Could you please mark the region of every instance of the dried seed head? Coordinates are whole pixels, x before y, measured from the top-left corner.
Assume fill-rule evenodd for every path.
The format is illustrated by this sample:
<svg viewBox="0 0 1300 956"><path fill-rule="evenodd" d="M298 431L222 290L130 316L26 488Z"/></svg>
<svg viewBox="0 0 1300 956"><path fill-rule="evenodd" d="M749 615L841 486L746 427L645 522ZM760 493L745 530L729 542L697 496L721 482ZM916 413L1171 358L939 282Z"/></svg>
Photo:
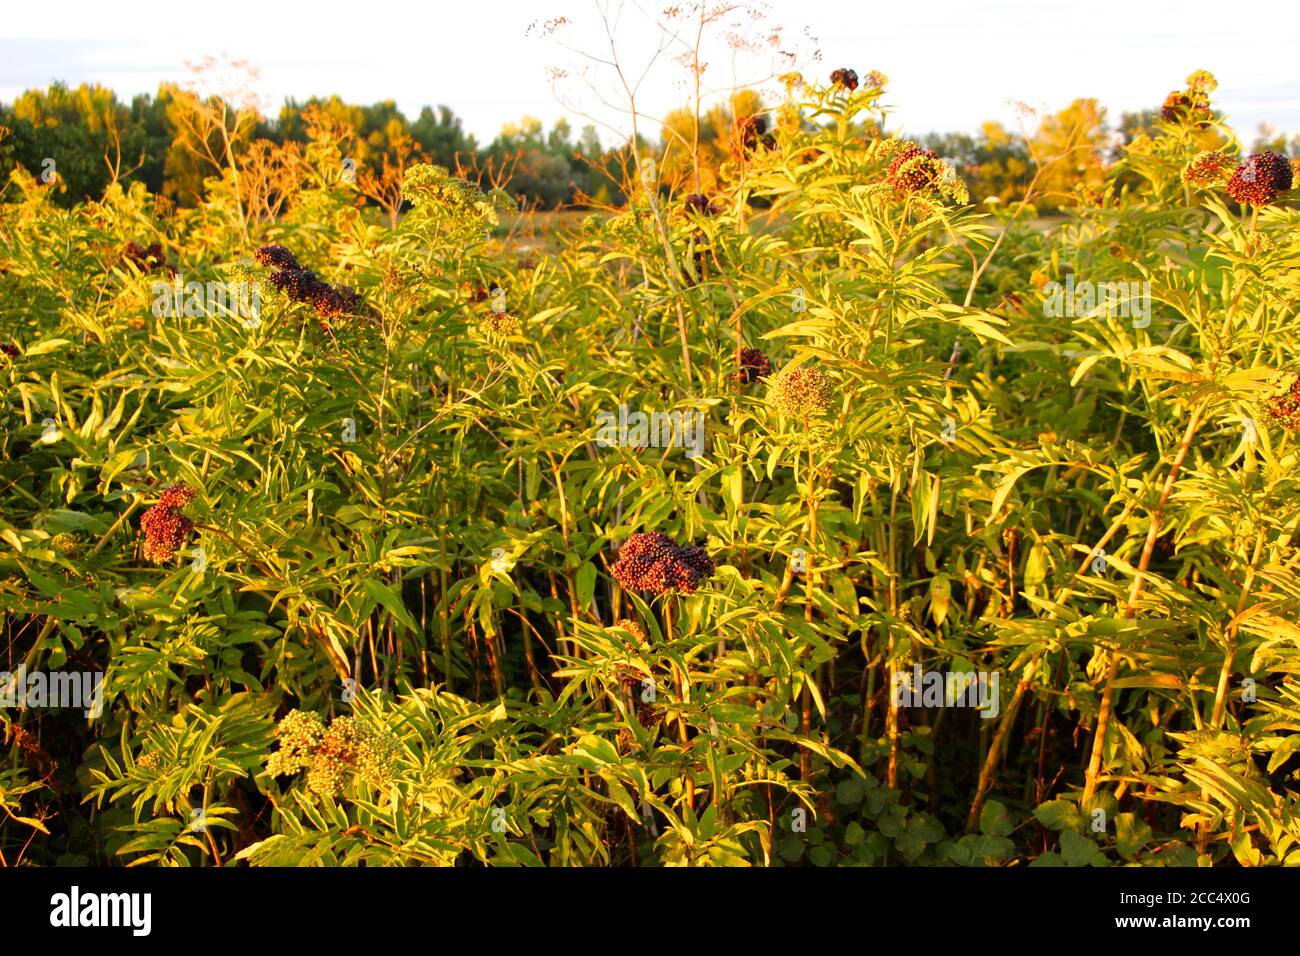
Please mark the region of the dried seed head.
<svg viewBox="0 0 1300 956"><path fill-rule="evenodd" d="M899 193L923 192L936 187L939 182L941 171L937 155L931 150L925 150L915 143L908 143L892 160L888 169L887 180Z"/></svg>
<svg viewBox="0 0 1300 956"><path fill-rule="evenodd" d="M196 495L196 490L183 483L175 483L164 489L159 501L160 506L170 508L180 508L184 507L193 501Z"/></svg>

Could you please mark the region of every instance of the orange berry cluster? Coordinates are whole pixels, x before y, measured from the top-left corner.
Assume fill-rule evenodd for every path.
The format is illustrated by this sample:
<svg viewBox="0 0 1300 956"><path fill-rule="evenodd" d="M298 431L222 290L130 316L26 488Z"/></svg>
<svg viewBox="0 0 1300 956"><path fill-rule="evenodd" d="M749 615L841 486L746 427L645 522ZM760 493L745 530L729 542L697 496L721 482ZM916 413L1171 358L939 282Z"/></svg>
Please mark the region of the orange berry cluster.
<svg viewBox="0 0 1300 956"><path fill-rule="evenodd" d="M1289 431L1300 431L1300 375L1294 375L1290 385L1284 393L1270 399L1266 407L1266 413L1269 421Z"/></svg>
<svg viewBox="0 0 1300 956"><path fill-rule="evenodd" d="M1181 177L1184 183L1198 189L1205 189L1222 185L1230 174L1231 158L1221 151L1203 151L1191 160L1184 169Z"/></svg>
<svg viewBox="0 0 1300 956"><path fill-rule="evenodd" d="M793 418L804 418L825 413L834 397L834 388L828 376L819 369L805 367L787 371L776 381L772 394L772 400L783 413Z"/></svg>

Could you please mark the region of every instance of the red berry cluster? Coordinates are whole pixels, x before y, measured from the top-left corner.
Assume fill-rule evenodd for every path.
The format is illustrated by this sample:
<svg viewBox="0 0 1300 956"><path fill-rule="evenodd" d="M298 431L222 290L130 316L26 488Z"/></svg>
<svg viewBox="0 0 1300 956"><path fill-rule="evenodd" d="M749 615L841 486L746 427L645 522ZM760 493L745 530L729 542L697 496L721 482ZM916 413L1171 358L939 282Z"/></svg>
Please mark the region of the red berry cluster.
<svg viewBox="0 0 1300 956"><path fill-rule="evenodd" d="M772 370L772 365L769 357L757 348L745 347L740 350L738 368L731 376L733 381L748 384L770 375Z"/></svg>
<svg viewBox="0 0 1300 956"><path fill-rule="evenodd" d="M656 595L671 591L693 593L702 581L714 573L715 567L704 548L688 546L680 547L667 535L661 532L634 533L622 546L619 559L611 569L614 577L624 589L647 592Z"/></svg>
<svg viewBox="0 0 1300 956"><path fill-rule="evenodd" d="M288 249L279 245L262 246L253 253L256 261L272 270L270 277L271 284L284 293L293 301L309 303L323 322L347 314L357 314L362 306L362 297L355 291L346 287L334 286L322 280L309 269L302 267Z"/></svg>
<svg viewBox="0 0 1300 956"><path fill-rule="evenodd" d="M859 84L858 74L854 70L846 68L842 68L832 71L830 78L832 83L840 87L850 90L856 90Z"/></svg>
<svg viewBox="0 0 1300 956"><path fill-rule="evenodd" d="M193 522L180 513L180 509L189 504L195 496L195 490L183 484L174 484L165 489L159 501L141 516L140 529L144 537L143 553L147 560L160 564L169 561L183 545L193 529Z"/></svg>
<svg viewBox="0 0 1300 956"><path fill-rule="evenodd" d="M10 358L15 358L21 353L17 345L10 343L0 344L0 353L2 353Z"/></svg>
<svg viewBox="0 0 1300 956"><path fill-rule="evenodd" d="M887 180L898 193L923 192L936 187L940 182L941 168L936 153L931 150L925 150L915 143L911 143L895 156L888 169Z"/></svg>
<svg viewBox="0 0 1300 956"><path fill-rule="evenodd" d="M1287 158L1275 152L1261 152L1249 155L1234 171L1225 188L1233 200L1240 204L1267 205L1277 198L1278 193L1290 189L1293 183L1293 170Z"/></svg>
<svg viewBox="0 0 1300 956"><path fill-rule="evenodd" d="M129 241L123 252L123 259L130 261L142 272L165 271L172 275L176 275L176 268L167 262L160 242L151 243L148 247L143 247L133 241Z"/></svg>

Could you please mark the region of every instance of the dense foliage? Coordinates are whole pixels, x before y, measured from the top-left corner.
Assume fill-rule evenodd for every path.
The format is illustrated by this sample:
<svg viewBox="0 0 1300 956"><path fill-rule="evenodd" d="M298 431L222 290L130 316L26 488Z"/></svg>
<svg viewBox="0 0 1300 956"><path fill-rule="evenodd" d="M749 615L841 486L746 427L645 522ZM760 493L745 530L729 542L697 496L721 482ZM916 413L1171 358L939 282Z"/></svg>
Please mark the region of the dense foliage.
<svg viewBox="0 0 1300 956"><path fill-rule="evenodd" d="M739 138L708 195L665 195L645 154L624 211L586 219L551 257L524 259L494 225L511 200L417 162L401 176L406 213L391 220L358 210L336 127L319 121L274 215L259 215L237 163L208 178L201 203L179 211L138 184L111 183L99 201L58 206L54 187L16 169L0 213L0 605L7 670L104 672L103 696L92 709L4 709L0 849L6 862L123 864L1162 865L1300 863L1300 657L1297 463L1300 241L1285 161L1250 159L1211 109L1171 108L1106 166L1090 151L1061 223L1047 227L1015 200L980 211L962 179L933 149L882 135L881 84L806 85L791 76L789 101ZM984 707L938 706L908 675L983 674ZM260 312L204 294L189 283L257 284ZM1207 105L1213 80L1195 74L1184 99ZM1062 289L1122 289L1126 298L1060 297Z"/></svg>

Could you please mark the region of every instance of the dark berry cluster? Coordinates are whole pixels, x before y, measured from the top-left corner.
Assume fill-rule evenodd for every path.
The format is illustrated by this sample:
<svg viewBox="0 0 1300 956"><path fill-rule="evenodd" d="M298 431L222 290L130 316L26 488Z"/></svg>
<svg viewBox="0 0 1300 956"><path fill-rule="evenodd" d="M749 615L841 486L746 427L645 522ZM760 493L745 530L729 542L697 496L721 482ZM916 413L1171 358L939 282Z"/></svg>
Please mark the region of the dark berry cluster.
<svg viewBox="0 0 1300 956"><path fill-rule="evenodd" d="M718 211L714 204L705 196L701 194L693 193L686 196L683 202L684 209L690 214L692 212L704 216L714 216Z"/></svg>
<svg viewBox="0 0 1300 956"><path fill-rule="evenodd" d="M1212 112L1210 108L1208 98L1202 90L1173 91L1166 98L1160 110L1162 119L1171 123L1187 121L1199 128L1208 126L1212 118Z"/></svg>
<svg viewBox="0 0 1300 956"><path fill-rule="evenodd" d="M148 247L143 247L133 241L129 241L123 252L123 258L131 262L142 272L166 271L173 275L178 271L167 262L160 242L151 243Z"/></svg>
<svg viewBox="0 0 1300 956"><path fill-rule="evenodd" d="M253 253L257 262L271 269L270 280L271 284L295 302L303 302L312 306L323 323L343 315L360 313L363 304L362 297L354 290L344 287L331 285L318 277L312 271L301 266L287 248L279 245L262 246Z"/></svg>
<svg viewBox="0 0 1300 956"><path fill-rule="evenodd" d="M704 548L688 546L679 547L669 536L661 532L634 533L622 546L619 559L612 568L612 575L624 589L646 592L656 595L671 591L693 594L701 581L711 576L716 568Z"/></svg>
<svg viewBox="0 0 1300 956"><path fill-rule="evenodd" d="M769 357L758 349L750 347L744 347L740 351L737 371L732 373L732 380L745 384L750 384L760 378L764 378L770 375L772 370L772 365Z"/></svg>
<svg viewBox="0 0 1300 956"><path fill-rule="evenodd" d="M269 245L258 248L252 256L259 264L272 269L296 272L302 268L293 255L287 248L281 245Z"/></svg>
<svg viewBox="0 0 1300 956"><path fill-rule="evenodd" d="M1290 431L1300 431L1300 375L1295 375L1286 391L1270 399L1266 407L1267 418L1272 423Z"/></svg>
<svg viewBox="0 0 1300 956"><path fill-rule="evenodd" d="M773 149L776 144L774 135L768 132L768 120L760 115L738 117L732 125L730 147L733 156L739 160L758 149Z"/></svg>
<svg viewBox="0 0 1300 956"><path fill-rule="evenodd" d="M479 283L465 282L461 284L461 292L471 303L480 303L498 292L499 287L493 282L489 287Z"/></svg>
<svg viewBox="0 0 1300 956"><path fill-rule="evenodd" d="M859 80L858 75L855 70L845 68L841 68L833 71L830 76L831 82L837 86L850 90L856 90L859 84Z"/></svg>
<svg viewBox="0 0 1300 956"><path fill-rule="evenodd" d="M1293 183L1293 170L1287 158L1277 153L1267 151L1249 155L1233 172L1225 187L1232 199L1238 203L1260 206L1273 202L1279 193L1290 189Z"/></svg>
<svg viewBox="0 0 1300 956"><path fill-rule="evenodd" d="M184 544L193 529L193 522L180 513L180 509L189 504L195 496L195 490L183 484L174 484L165 489L158 502L143 514L140 521L140 530L144 537L143 552L148 561L160 564L169 561Z"/></svg>
<svg viewBox="0 0 1300 956"><path fill-rule="evenodd" d="M10 343L0 344L0 353L2 353L10 358L15 358L20 354L20 350L17 345Z"/></svg>

